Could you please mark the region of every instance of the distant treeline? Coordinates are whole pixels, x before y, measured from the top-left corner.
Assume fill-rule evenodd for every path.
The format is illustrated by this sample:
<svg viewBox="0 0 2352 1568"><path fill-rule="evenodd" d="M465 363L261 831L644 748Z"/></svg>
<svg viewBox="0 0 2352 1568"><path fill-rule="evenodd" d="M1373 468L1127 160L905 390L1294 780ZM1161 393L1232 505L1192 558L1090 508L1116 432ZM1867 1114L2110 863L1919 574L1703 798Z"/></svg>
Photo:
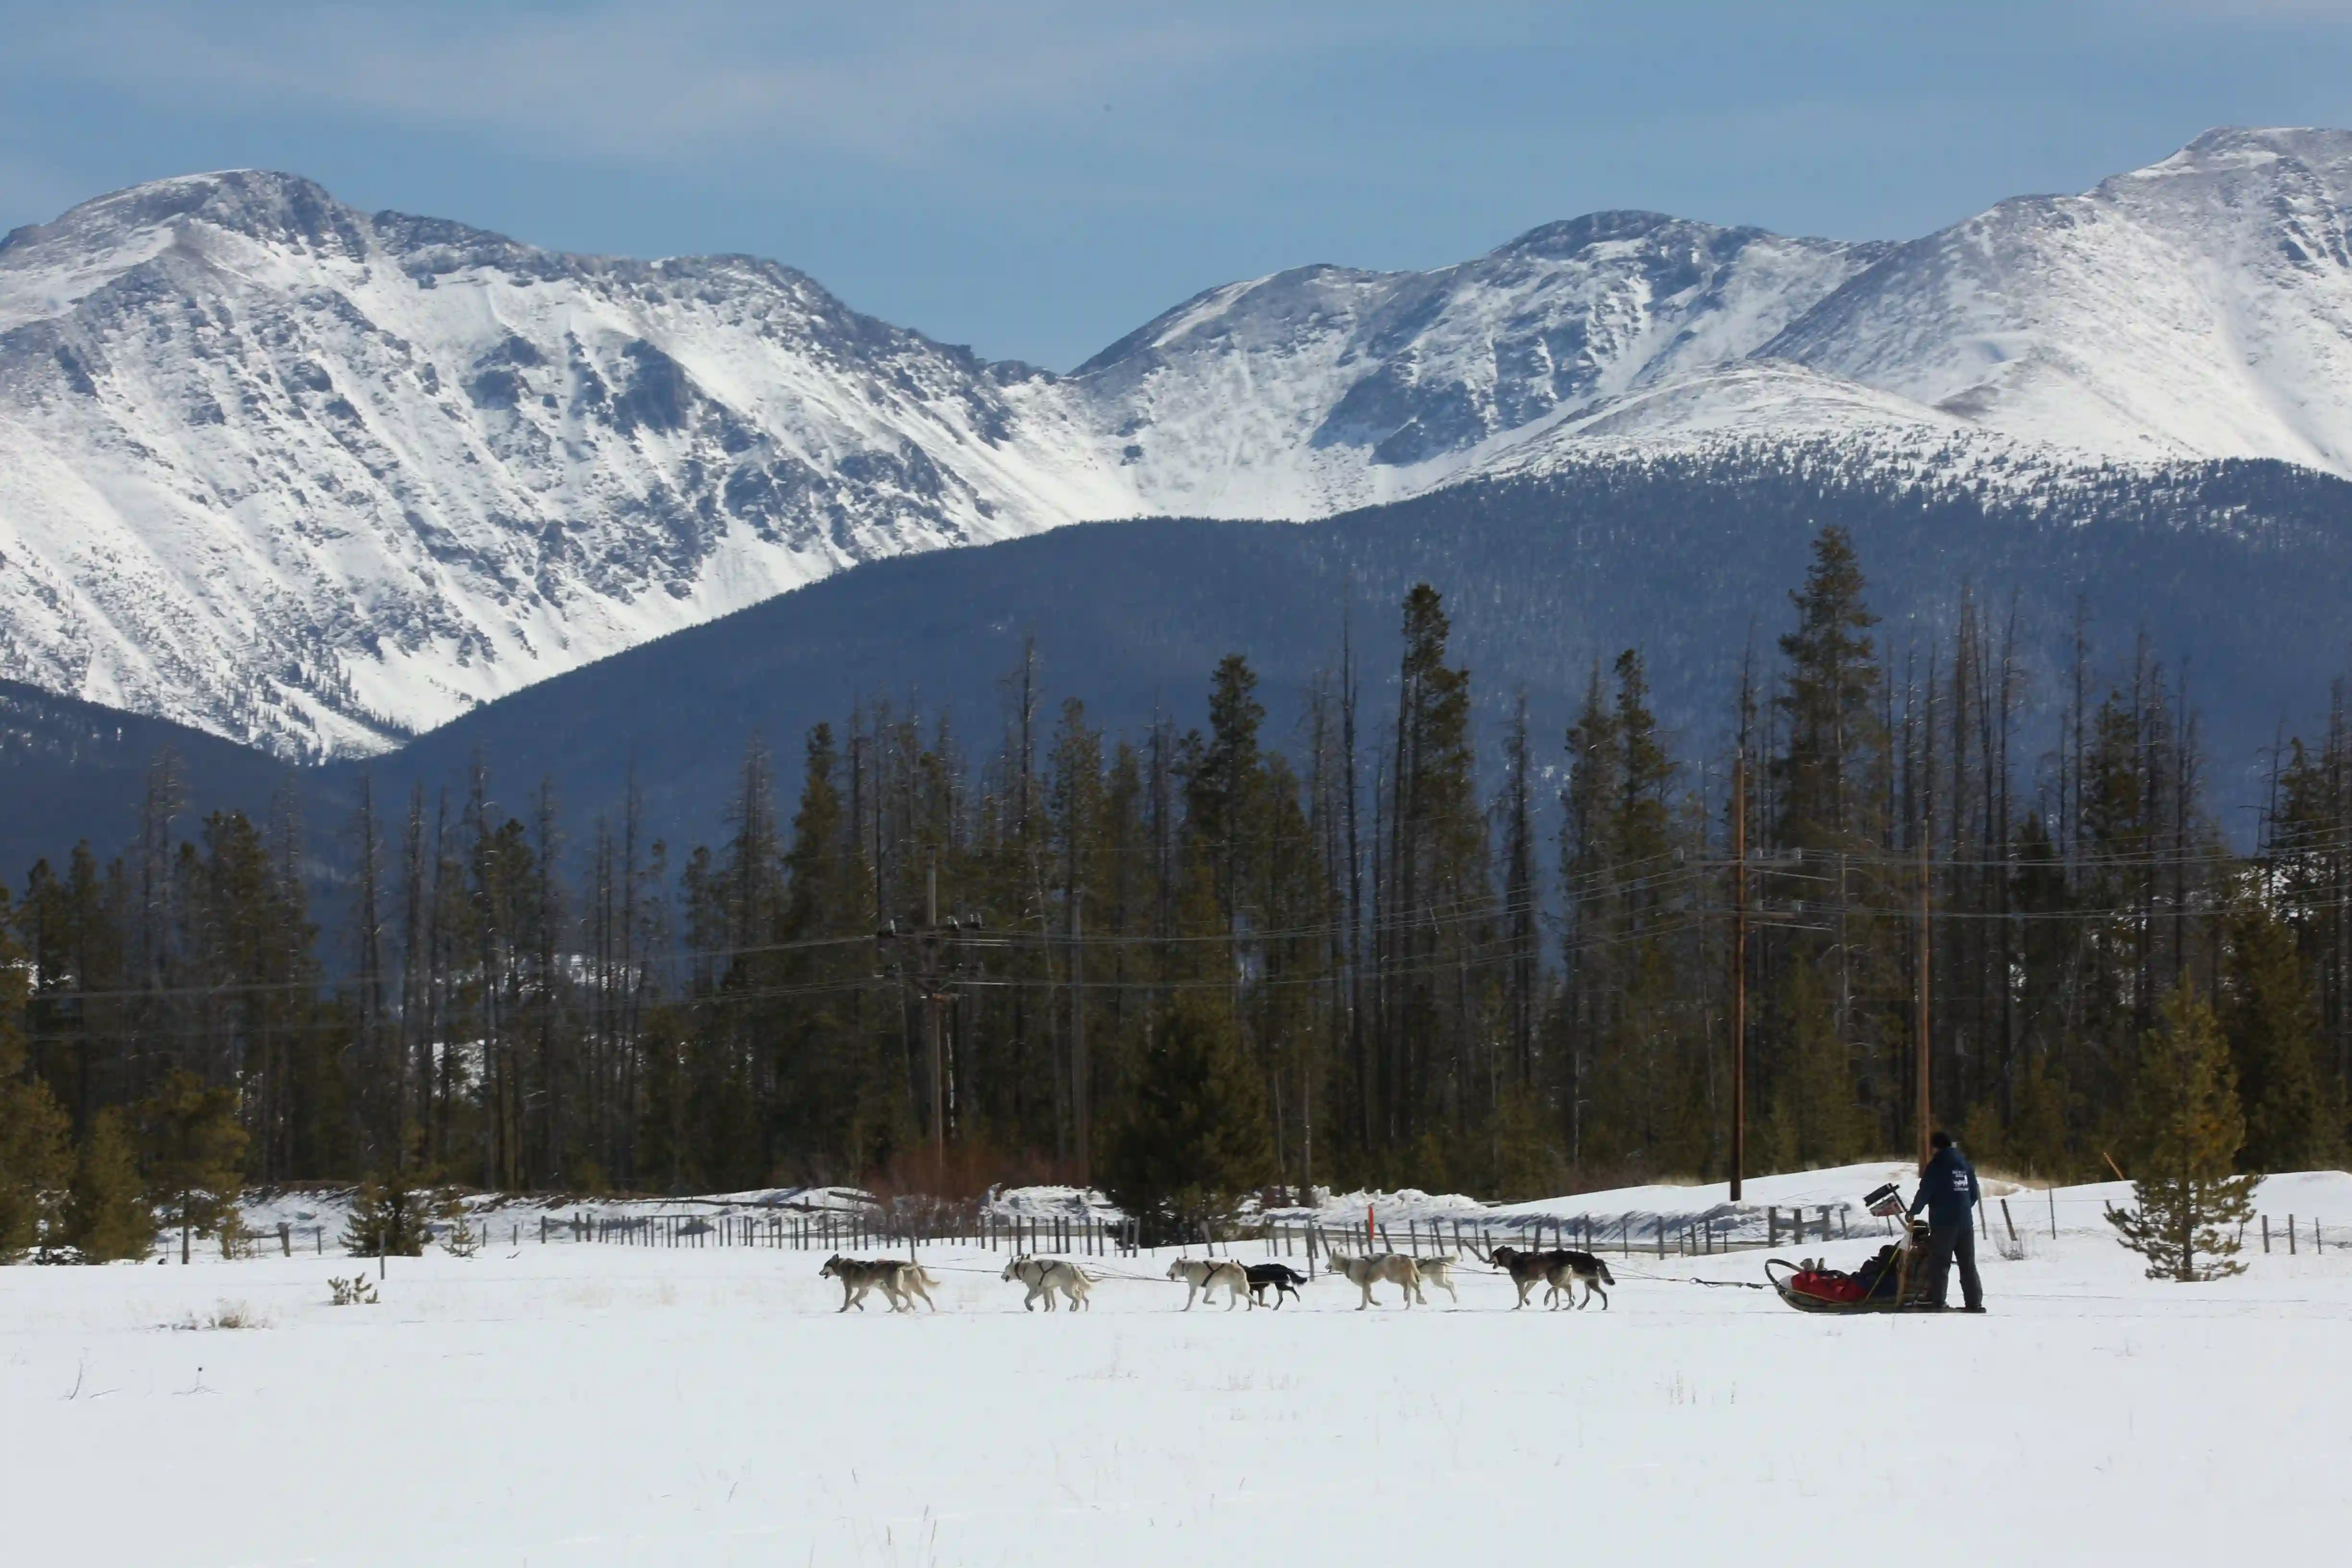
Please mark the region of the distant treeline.
<svg viewBox="0 0 2352 1568"><path fill-rule="evenodd" d="M1344 641L1308 692L1296 744L1270 743L1251 665L1236 652L1210 670L1207 727L1107 736L1075 700L1052 706L1030 659L1010 673L1002 732L979 741L884 701L814 728L787 772L756 743L745 753L720 843L651 842L634 802L589 822L567 817L558 778L503 804L487 757L459 789L374 799L309 842L292 807L184 823L170 756L154 763L139 839L110 860L83 844L32 867L5 921L7 1103L49 1102L85 1147L106 1111L207 1089L233 1094L246 1175L268 1183L391 1174L509 1189L709 1191L835 1180L941 1190L1054 1174L1192 1208L1262 1184L1378 1184L1519 1196L1644 1173L1719 1177L1729 1156L1734 889L1745 881L1749 1169L1827 1163L1911 1147L1921 969L1927 967L1933 1108L1979 1159L2056 1177L2128 1158L2140 1043L2183 980L2217 1011L2234 1068L2248 1169L2307 1168L2339 1157L2352 1057L2352 739L2340 690L2325 733L2279 749L2252 854L2233 853L2204 806L2205 766L2180 679L2146 647L2123 669L2074 667L2040 702L2061 739L2045 755L2013 754L2027 693L2012 616L1964 592L1942 645L1894 661L1879 645L1849 538L1830 528L1779 620L1786 634L1726 692L1722 752L1681 756L1654 719L1639 648L1591 671L1580 714L1563 736L1508 726L1500 778L1477 777L1469 672L1449 656L1445 605L1426 585L1405 596L1398 679L1373 712ZM344 885L351 919L320 930L304 889L321 864Z"/></svg>

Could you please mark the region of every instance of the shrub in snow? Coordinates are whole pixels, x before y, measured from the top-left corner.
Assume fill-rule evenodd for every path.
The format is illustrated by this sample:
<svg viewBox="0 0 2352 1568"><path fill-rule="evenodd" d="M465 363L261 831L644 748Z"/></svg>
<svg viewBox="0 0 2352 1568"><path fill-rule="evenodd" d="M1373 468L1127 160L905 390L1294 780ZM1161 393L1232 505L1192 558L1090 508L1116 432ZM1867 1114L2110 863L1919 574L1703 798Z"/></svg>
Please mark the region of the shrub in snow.
<svg viewBox="0 0 2352 1568"><path fill-rule="evenodd" d="M350 1278L331 1277L328 1282L331 1292L331 1304L338 1307L355 1304L377 1304L377 1289L362 1275Z"/></svg>

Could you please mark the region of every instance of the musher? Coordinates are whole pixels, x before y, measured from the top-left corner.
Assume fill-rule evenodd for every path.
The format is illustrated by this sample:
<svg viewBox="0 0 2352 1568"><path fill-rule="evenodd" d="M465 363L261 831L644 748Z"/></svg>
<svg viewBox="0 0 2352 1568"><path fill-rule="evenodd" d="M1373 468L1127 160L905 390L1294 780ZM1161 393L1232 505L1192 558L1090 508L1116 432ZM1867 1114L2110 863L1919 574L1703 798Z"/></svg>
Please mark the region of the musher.
<svg viewBox="0 0 2352 1568"><path fill-rule="evenodd" d="M1949 1274L1955 1258L1958 1262L1965 1312L1983 1313L1983 1292L1975 1260L1973 1212L1981 1196L1975 1171L1948 1132L1938 1130L1929 1138L1933 1154L1922 1172L1918 1192L1907 1212L1915 1217L1924 1205L1928 1212L1925 1295L1938 1310L1948 1307Z"/></svg>

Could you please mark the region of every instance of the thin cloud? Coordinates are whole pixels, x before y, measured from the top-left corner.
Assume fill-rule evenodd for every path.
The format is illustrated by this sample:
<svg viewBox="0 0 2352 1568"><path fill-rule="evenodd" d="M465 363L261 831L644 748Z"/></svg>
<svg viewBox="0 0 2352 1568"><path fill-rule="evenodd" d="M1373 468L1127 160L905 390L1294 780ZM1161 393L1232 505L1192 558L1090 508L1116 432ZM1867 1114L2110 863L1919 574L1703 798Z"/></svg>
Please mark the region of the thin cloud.
<svg viewBox="0 0 2352 1568"><path fill-rule="evenodd" d="M1155 102L1224 59L1302 45L1339 25L1335 16L1266 26L1235 6L1178 7L1147 17L1121 17L1097 6L1029 1L982 8L936 3L862 9L847 23L832 7L721 5L636 9L373 11L266 5L140 7L135 24L103 6L27 30L22 46L56 71L130 89L153 99L230 110L258 96L415 123L495 130L541 148L656 163L793 147L820 148L891 165L934 165L970 157L974 136L1048 128L1117 101Z"/></svg>

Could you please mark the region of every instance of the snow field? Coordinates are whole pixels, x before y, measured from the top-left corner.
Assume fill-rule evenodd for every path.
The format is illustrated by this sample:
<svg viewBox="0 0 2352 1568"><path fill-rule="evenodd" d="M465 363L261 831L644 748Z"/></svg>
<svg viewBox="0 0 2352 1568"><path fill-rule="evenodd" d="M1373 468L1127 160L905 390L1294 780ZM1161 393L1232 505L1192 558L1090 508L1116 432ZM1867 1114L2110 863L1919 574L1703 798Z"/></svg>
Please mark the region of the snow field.
<svg viewBox="0 0 2352 1568"><path fill-rule="evenodd" d="M1894 1552L2023 1564L2310 1559L2352 1523L2341 1478L2352 1441L2335 1394L2352 1369L2352 1249L2255 1258L2249 1277L2207 1287L2152 1284L2111 1240L2069 1228L2013 1263L1980 1247L1992 1315L1830 1321L1791 1313L1764 1291L1691 1285L1690 1277L1757 1280L1762 1255L1612 1258L1612 1310L1512 1313L1507 1282L1467 1264L1460 1304L1357 1313L1353 1289L1322 1278L1281 1312L1182 1307L1181 1285L1107 1277L1089 1313L1024 1314L998 1253L926 1247L940 1313L839 1312L818 1252L522 1243L467 1258L394 1259L376 1307L329 1307L325 1279L362 1267L344 1257L0 1272L0 1506L13 1562L99 1564L450 1563L1235 1564L1552 1557L1681 1563L1796 1553L1834 1560ZM1105 1276L1161 1275L1165 1255L1087 1260ZM202 1329L230 1302L267 1327ZM1850 1262L1873 1242L1804 1247Z"/></svg>

